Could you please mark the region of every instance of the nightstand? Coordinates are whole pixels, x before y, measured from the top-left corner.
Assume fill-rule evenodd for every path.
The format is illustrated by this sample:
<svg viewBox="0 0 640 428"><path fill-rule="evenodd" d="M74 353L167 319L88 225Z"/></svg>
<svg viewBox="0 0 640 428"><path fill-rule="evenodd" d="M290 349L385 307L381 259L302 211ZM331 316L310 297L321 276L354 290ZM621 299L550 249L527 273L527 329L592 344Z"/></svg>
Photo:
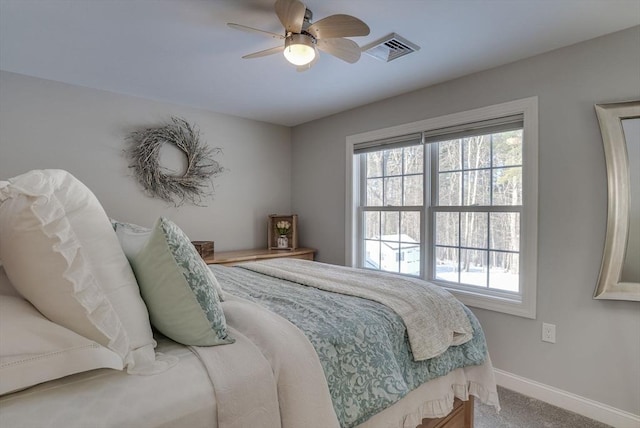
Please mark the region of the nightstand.
<svg viewBox="0 0 640 428"><path fill-rule="evenodd" d="M203 258L206 264L211 264L234 265L243 262L255 261L278 258L293 258L309 260L314 260L316 250L309 248L298 248L294 250L257 249L221 252L217 252L212 256Z"/></svg>

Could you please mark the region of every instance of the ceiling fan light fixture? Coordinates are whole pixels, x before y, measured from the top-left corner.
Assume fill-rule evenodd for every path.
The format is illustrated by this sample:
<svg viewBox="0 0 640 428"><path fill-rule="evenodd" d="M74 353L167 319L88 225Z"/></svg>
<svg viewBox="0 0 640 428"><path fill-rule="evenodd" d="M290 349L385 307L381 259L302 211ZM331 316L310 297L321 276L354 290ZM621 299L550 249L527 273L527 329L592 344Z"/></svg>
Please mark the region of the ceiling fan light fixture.
<svg viewBox="0 0 640 428"><path fill-rule="evenodd" d="M282 52L288 62L294 65L299 72L310 69L318 60L321 51L353 65L361 56L361 49L359 45L347 37L367 36L371 31L367 24L355 17L344 14L330 15L314 23L310 22L314 14L299 0L276 0L274 6L277 17L284 28L284 34L278 34L249 27L240 24L228 23L229 27L238 30L255 33L279 40L284 40L284 44L242 56L243 59L258 58Z"/></svg>
<svg viewBox="0 0 640 428"><path fill-rule="evenodd" d="M294 65L301 66L308 64L315 58L316 54L312 37L305 34L292 34L285 38L285 44L284 55L287 60Z"/></svg>

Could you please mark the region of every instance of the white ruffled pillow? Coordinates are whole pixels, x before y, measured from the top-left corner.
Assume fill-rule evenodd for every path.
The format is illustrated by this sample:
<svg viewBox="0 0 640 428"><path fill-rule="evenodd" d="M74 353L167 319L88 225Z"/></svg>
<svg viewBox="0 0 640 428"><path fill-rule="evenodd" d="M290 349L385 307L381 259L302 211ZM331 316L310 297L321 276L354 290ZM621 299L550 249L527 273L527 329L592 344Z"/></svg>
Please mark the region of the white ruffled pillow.
<svg viewBox="0 0 640 428"><path fill-rule="evenodd" d="M153 339L147 310L142 300L132 271L124 255L107 216L97 199L90 190L68 172L60 170L35 170L0 183L0 258L13 287L43 314L52 321L65 327L112 350L120 356L129 373L150 374L165 370L176 361L156 360L154 349L156 344Z"/></svg>
<svg viewBox="0 0 640 428"><path fill-rule="evenodd" d="M0 300L0 395L23 389L41 383L76 373L102 368L122 369L122 358L112 351L98 344L46 319L28 302L20 297L1 295Z"/></svg>

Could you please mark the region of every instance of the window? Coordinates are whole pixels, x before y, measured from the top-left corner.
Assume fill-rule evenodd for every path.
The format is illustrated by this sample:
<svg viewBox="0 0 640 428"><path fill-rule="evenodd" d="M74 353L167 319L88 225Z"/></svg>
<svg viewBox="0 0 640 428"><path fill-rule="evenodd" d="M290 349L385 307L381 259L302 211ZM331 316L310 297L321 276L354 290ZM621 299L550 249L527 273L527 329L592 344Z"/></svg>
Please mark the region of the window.
<svg viewBox="0 0 640 428"><path fill-rule="evenodd" d="M482 287L491 290L519 293L520 214L522 209L522 122L519 118L505 125L510 129L483 129L467 132L466 136L453 139L446 137L432 138L435 142L430 144L433 162L431 178L435 190L432 194L431 204L433 239L433 267L429 279L439 280L462 286Z"/></svg>
<svg viewBox="0 0 640 428"><path fill-rule="evenodd" d="M420 277L447 288L468 305L535 318L537 212L537 98L531 98L500 105L348 137L347 186L348 207L347 218L347 261L349 265Z"/></svg>
<svg viewBox="0 0 640 428"><path fill-rule="evenodd" d="M360 266L392 272L419 275L421 254L421 209L423 205L424 159L423 145L412 145L408 147L391 148L364 153L361 155L363 188L363 207L361 222L364 229L364 249Z"/></svg>

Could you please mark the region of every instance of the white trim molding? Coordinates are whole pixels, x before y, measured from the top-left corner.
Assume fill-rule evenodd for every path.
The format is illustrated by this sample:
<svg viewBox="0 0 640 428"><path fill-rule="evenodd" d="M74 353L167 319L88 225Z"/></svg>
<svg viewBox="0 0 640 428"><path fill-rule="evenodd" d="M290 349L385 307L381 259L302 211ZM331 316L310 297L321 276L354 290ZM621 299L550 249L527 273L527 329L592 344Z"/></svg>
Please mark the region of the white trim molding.
<svg viewBox="0 0 640 428"><path fill-rule="evenodd" d="M640 427L640 415L636 415L596 401L547 385L532 380L498 369L494 368L495 377L497 384L505 388L550 404L595 420L608 425L618 428L636 428Z"/></svg>

